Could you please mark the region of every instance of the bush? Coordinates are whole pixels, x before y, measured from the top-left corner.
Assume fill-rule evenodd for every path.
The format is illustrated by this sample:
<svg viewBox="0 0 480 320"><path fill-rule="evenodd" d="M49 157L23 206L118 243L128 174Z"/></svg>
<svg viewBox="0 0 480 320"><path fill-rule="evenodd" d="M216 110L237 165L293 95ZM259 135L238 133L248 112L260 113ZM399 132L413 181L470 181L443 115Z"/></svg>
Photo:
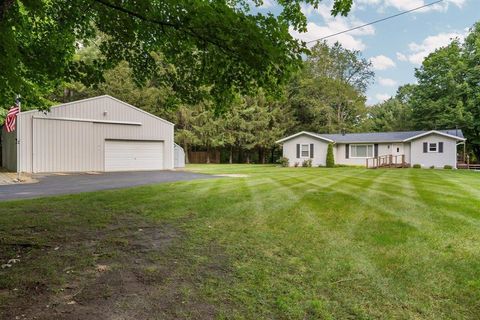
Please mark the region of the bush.
<svg viewBox="0 0 480 320"><path fill-rule="evenodd" d="M328 146L326 158L326 167L331 168L335 167L335 164L333 150L333 144L330 143Z"/></svg>
<svg viewBox="0 0 480 320"><path fill-rule="evenodd" d="M435 166L433 165L429 167L431 168L429 169L435 169Z"/></svg>
<svg viewBox="0 0 480 320"><path fill-rule="evenodd" d="M449 169L453 169L454 168L450 165L444 165L444 169L451 170Z"/></svg>
<svg viewBox="0 0 480 320"><path fill-rule="evenodd" d="M294 167L299 167L299 162L295 162L294 165Z"/></svg>
<svg viewBox="0 0 480 320"><path fill-rule="evenodd" d="M302 167L312 167L312 159L307 159L309 160L304 160L302 163Z"/></svg>
<svg viewBox="0 0 480 320"><path fill-rule="evenodd" d="M278 163L283 167L288 167L289 165L289 159L286 157L281 157L281 158L277 160L277 164Z"/></svg>
<svg viewBox="0 0 480 320"><path fill-rule="evenodd" d="M421 165L419 164L415 164L414 163L413 168L420 169L421 167Z"/></svg>

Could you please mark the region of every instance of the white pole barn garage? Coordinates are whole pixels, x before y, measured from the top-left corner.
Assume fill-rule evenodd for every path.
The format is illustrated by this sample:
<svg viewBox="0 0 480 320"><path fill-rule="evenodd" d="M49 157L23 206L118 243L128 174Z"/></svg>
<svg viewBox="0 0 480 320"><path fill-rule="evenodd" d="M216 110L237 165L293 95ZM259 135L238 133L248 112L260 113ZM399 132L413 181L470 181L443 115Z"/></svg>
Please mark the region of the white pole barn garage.
<svg viewBox="0 0 480 320"><path fill-rule="evenodd" d="M2 132L2 165L11 170L36 173L47 172L123 171L174 169L174 124L112 97L106 95L51 107L50 112L43 112L35 110L22 112L17 116L17 129L11 133Z"/></svg>

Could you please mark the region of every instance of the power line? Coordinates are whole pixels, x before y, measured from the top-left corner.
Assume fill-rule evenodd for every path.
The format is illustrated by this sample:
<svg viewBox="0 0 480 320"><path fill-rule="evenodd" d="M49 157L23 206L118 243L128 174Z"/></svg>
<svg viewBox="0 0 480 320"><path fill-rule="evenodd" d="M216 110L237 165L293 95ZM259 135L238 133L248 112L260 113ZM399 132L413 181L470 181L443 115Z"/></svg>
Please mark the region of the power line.
<svg viewBox="0 0 480 320"><path fill-rule="evenodd" d="M412 9L395 14L387 17L383 18L358 26L345 30L332 34L313 40L307 41L306 44L319 41L335 36L352 31L358 29L387 20L415 11L434 5L444 1L445 0L439 0Z"/></svg>

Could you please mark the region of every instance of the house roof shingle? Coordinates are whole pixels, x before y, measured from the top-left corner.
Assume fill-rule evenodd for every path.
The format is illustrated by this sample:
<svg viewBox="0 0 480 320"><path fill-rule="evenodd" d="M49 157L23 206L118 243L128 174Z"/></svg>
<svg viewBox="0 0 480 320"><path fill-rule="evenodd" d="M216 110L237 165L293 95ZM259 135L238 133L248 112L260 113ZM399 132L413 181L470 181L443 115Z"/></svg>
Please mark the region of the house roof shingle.
<svg viewBox="0 0 480 320"><path fill-rule="evenodd" d="M438 132L457 137L461 140L464 140L463 132L459 129L451 129L447 130L441 130L419 131L384 132L357 133L337 134L327 134L308 132L303 132L319 138L330 140L336 143L351 143L355 142L358 143L393 142L401 142L423 134ZM279 142L287 140L291 137L297 136L298 134L279 140Z"/></svg>

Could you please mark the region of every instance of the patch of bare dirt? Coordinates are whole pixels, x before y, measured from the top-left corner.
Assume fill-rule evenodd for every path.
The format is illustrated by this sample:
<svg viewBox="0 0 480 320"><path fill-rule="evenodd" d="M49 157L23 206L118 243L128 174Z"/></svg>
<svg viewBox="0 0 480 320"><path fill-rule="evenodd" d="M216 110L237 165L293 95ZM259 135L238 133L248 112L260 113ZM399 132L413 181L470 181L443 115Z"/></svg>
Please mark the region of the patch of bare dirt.
<svg viewBox="0 0 480 320"><path fill-rule="evenodd" d="M76 320L99 319L136 319L214 319L216 314L216 308L196 292L199 282L208 277L228 278L229 270L226 257L218 247L210 246L205 254L212 257L204 263L189 269L189 261L181 249L184 234L172 225L155 225L136 218L121 219L109 227L92 233L81 233L68 236L69 240L62 246L48 249L69 252L77 250L87 250L93 257L93 263L83 270L66 268L58 276L66 279L60 287L53 287L41 282L35 287L9 293L17 297L0 314L0 319L63 319ZM9 294L3 290L0 294L4 296Z"/></svg>

